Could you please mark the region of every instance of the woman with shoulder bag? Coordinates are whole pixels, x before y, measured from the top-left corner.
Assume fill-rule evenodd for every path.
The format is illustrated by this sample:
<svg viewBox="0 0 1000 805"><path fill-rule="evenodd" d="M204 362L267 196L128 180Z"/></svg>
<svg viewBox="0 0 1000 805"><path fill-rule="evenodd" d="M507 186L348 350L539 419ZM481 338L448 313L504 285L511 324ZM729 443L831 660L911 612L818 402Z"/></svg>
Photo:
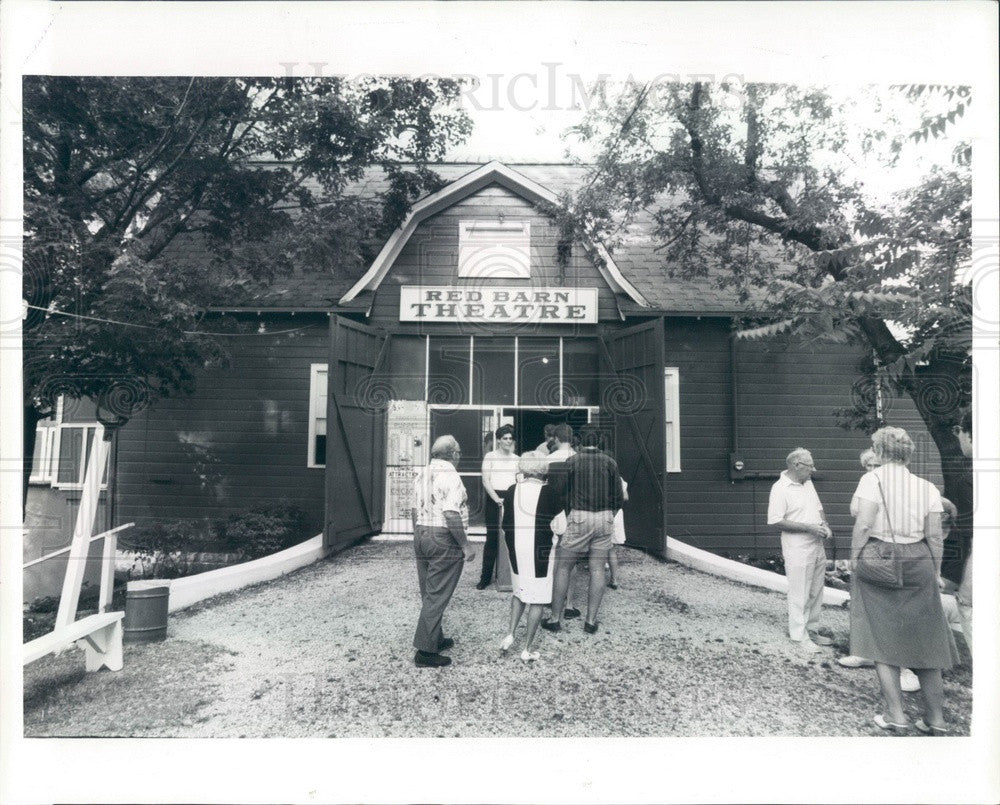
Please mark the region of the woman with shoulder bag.
<svg viewBox="0 0 1000 805"><path fill-rule="evenodd" d="M957 652L945 619L939 592L939 575L942 557L941 496L934 485L912 474L906 467L914 450L913 442L905 430L886 426L872 434L873 448L881 466L863 476L855 493L858 505L851 546L852 564L850 654L873 659L887 711L873 720L880 728L893 731L909 729L900 686L900 667L912 668L919 679L925 704L924 718L915 723L917 730L931 735L948 732L944 722L942 671L957 661Z"/></svg>

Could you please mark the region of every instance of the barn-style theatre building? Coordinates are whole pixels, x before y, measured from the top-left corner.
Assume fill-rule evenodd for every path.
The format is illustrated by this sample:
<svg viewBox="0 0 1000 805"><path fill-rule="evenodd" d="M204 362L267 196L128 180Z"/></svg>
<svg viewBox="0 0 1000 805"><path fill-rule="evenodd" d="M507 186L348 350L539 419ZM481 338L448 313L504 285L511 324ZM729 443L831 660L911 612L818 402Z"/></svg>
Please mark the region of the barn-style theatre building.
<svg viewBox="0 0 1000 805"><path fill-rule="evenodd" d="M599 423L630 487L626 526L630 546L662 555L667 535L719 552L776 553L777 539L766 526L767 492L792 447L809 447L819 469L815 480L844 554L849 538L848 502L861 472L856 459L867 438L839 427L833 411L854 405L865 352L854 346L739 341L733 337L733 318L742 311L712 280L671 280L653 241L639 231L611 255L600 243L561 243L558 226L546 212L562 192L583 180L584 168L567 165L509 165L493 163L435 165L446 185L418 202L362 276L340 279L306 273L281 278L266 300L212 312L258 320L254 333L231 340L229 368L205 371L193 396L161 401L120 431L108 488L110 523L216 517L268 501L285 501L304 509L311 528L337 549L376 533L407 534L410 481L436 435L454 433L462 447L461 465L477 525L482 526L480 464L498 424L513 423L519 453L538 446L546 422ZM892 421L910 429L919 445L914 470L937 479L936 454L907 399L881 399Z"/></svg>

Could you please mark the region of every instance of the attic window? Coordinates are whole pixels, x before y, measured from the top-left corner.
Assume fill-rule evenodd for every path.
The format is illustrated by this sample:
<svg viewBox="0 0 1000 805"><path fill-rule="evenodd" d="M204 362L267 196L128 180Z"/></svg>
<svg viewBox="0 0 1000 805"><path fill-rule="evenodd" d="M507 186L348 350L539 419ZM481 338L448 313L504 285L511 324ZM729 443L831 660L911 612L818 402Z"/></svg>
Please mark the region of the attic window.
<svg viewBox="0 0 1000 805"><path fill-rule="evenodd" d="M469 278L530 279L530 223L526 221L479 220L459 222L459 254L458 277Z"/></svg>

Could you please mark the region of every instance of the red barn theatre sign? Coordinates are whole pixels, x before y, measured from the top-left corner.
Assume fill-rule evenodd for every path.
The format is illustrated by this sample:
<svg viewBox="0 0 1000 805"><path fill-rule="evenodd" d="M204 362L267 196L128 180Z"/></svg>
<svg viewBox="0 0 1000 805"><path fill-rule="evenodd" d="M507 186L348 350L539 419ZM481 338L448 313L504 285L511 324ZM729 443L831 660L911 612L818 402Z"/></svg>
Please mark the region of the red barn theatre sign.
<svg viewBox="0 0 1000 805"><path fill-rule="evenodd" d="M521 286L499 286L458 288L447 286L402 286L400 290L400 321L405 321L539 323L576 323L597 324L598 294L596 288L529 288Z"/></svg>

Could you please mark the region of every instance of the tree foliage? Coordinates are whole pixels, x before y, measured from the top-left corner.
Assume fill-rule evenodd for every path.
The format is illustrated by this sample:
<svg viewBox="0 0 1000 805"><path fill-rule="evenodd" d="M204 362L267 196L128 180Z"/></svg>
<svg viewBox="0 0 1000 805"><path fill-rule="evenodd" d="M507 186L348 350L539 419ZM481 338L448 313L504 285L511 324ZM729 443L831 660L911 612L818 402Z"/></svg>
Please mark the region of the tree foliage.
<svg viewBox="0 0 1000 805"><path fill-rule="evenodd" d="M334 272L354 268L365 256L370 243L400 222L413 198L439 182L428 166L470 131L470 122L455 104L460 86L454 81L405 79L77 78L43 76L24 80L24 175L25 197L24 294L31 307L24 328L26 412L45 412L58 393L107 401L115 414L127 415L129 400L141 405L158 396L192 388L195 370L223 352L200 321L206 305L265 288L274 273L300 269ZM362 201L345 191L373 166L384 172L384 189ZM195 242L217 258L209 264L184 259L180 242Z"/></svg>
<svg viewBox="0 0 1000 805"><path fill-rule="evenodd" d="M261 295L277 272L318 271L334 277L356 270L378 240L399 223L416 197L441 185L429 166L469 133L472 124L458 106L460 83L444 79L117 78L33 76L23 82L24 176L24 296L29 306L23 327L25 482L27 488L36 424L62 395L96 399L99 419L114 427L158 397L193 389L197 369L224 358L225 346L202 320L206 307ZM380 169L380 191L356 197L348 191L374 168ZM185 247L197 247L199 259L185 259Z"/></svg>
<svg viewBox="0 0 1000 805"><path fill-rule="evenodd" d="M579 231L614 245L627 229L644 228L659 245L665 272L673 276L711 277L730 290L754 321L743 322L742 338L762 338L785 334L801 338L860 342L872 350L880 370L913 399L940 452L948 496L964 498L966 515L971 511L971 468L951 430L971 398L972 299L960 276L971 255L971 175L964 144L908 188L891 194L874 180L878 169L904 170L915 141L943 135L969 104L968 90L918 87L861 91L856 98L837 100L826 90L784 85L714 85L696 83L636 87L622 93L614 106L594 112L574 132L598 153L590 180L567 204L567 214Z"/></svg>

